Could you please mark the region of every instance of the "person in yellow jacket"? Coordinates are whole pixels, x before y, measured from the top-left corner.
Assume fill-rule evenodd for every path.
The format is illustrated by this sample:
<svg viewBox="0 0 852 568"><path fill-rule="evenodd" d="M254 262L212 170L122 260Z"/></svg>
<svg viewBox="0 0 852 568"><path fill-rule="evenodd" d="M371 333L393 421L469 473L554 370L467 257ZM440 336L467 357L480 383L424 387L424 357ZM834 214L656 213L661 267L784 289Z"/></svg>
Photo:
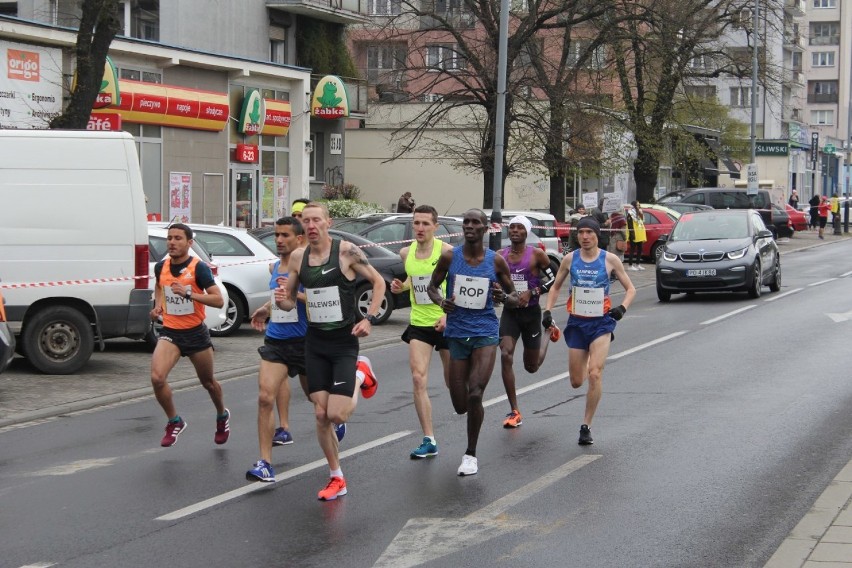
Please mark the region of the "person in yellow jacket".
<svg viewBox="0 0 852 568"><path fill-rule="evenodd" d="M631 201L631 206L627 211L627 222L629 247L624 259L628 265L628 270L635 271L646 269L641 265L642 247L647 238L646 234L641 207L638 200Z"/></svg>
<svg viewBox="0 0 852 568"><path fill-rule="evenodd" d="M840 201L837 193L834 193L830 200L830 210L832 214L832 225L837 226L840 221Z"/></svg>

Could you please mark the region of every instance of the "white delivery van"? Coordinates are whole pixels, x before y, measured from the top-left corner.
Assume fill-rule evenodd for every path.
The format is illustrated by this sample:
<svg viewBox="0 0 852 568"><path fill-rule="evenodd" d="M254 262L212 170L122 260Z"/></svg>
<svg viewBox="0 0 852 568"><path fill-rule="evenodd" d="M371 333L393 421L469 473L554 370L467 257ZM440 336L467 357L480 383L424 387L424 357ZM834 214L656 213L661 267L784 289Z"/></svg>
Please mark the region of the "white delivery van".
<svg viewBox="0 0 852 568"><path fill-rule="evenodd" d="M4 288L8 324L17 337L18 350L40 371L51 374L75 374L90 358L96 341L103 350L103 340L118 337L142 339L150 328L151 291L148 283L149 261L146 208L136 148L132 137L126 133L42 130L0 130L0 283ZM44 284L43 286L7 287L12 284Z"/></svg>

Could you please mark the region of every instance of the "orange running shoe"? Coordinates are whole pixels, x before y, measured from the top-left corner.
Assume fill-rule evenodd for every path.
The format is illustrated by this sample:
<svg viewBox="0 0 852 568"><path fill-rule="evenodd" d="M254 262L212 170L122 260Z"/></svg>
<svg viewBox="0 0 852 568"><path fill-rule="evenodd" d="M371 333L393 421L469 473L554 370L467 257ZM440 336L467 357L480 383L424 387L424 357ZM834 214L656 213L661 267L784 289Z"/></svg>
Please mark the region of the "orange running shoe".
<svg viewBox="0 0 852 568"><path fill-rule="evenodd" d="M523 424L522 417L518 410L512 410L507 416L503 423L503 428L516 428Z"/></svg>
<svg viewBox="0 0 852 568"><path fill-rule="evenodd" d="M358 356L357 365L356 369L364 374L364 378L360 388L362 395L365 399L370 398L376 393L378 385L377 380L370 361L366 356Z"/></svg>
<svg viewBox="0 0 852 568"><path fill-rule="evenodd" d="M556 325L552 325L549 329L550 338L551 342L558 342L561 336L561 333L559 329Z"/></svg>
<svg viewBox="0 0 852 568"><path fill-rule="evenodd" d="M335 500L340 496L346 495L347 493L346 483L344 477L331 477L326 487L318 493L318 499L325 501Z"/></svg>

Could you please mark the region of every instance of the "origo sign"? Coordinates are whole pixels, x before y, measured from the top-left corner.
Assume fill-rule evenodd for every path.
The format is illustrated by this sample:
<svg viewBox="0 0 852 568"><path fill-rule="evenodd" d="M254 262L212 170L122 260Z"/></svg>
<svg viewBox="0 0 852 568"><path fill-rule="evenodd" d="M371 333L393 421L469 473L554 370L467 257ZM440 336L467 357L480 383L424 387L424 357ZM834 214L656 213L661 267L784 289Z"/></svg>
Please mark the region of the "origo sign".
<svg viewBox="0 0 852 568"><path fill-rule="evenodd" d="M318 83L314 91L311 101L311 114L313 117L326 119L336 119L350 116L350 110L346 88L340 77L329 75L322 78Z"/></svg>

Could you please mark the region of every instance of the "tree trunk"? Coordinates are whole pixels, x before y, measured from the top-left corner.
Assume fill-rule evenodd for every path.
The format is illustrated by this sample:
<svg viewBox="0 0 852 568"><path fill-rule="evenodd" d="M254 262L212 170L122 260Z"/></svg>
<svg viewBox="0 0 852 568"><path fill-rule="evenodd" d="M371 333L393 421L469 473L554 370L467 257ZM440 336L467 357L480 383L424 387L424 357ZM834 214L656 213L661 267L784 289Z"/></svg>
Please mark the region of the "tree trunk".
<svg viewBox="0 0 852 568"><path fill-rule="evenodd" d="M656 155L646 150L644 146L637 137L638 154L634 164L634 177L636 184L636 199L640 202L646 203L652 201L654 197L654 192L658 180L659 160Z"/></svg>
<svg viewBox="0 0 852 568"><path fill-rule="evenodd" d="M550 198L549 202L551 214L555 216L557 220L562 221L566 220L565 199L565 190L566 178L563 170L550 176Z"/></svg>

